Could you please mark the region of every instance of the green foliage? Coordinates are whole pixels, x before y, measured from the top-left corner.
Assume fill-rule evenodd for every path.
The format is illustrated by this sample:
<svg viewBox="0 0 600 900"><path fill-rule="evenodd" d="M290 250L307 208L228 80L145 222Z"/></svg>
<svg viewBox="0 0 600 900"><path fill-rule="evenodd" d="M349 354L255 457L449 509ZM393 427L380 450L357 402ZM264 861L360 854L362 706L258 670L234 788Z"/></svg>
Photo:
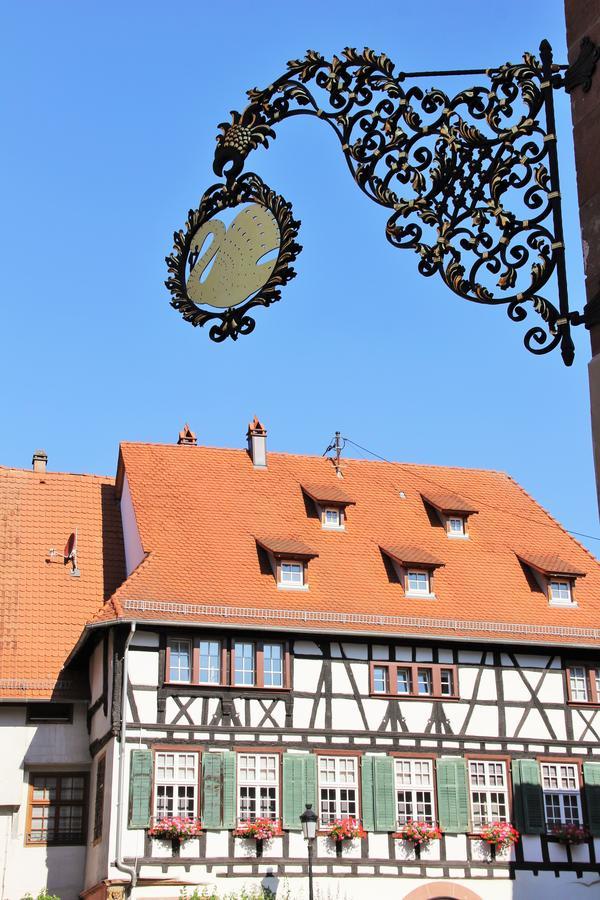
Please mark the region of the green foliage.
<svg viewBox="0 0 600 900"><path fill-rule="evenodd" d="M274 900L275 894L267 888L261 887L256 887L248 888L245 886L238 892L233 892L220 895L214 890L205 887L199 888L195 888L190 894L185 887L181 889L179 896L180 900ZM285 891L282 900L288 900L289 896L289 888L286 895ZM43 898L43 900L52 900L52 898Z"/></svg>
<svg viewBox="0 0 600 900"><path fill-rule="evenodd" d="M57 895L50 894L46 888L42 888L38 893L35 899L31 893L25 894L22 900L61 900Z"/></svg>

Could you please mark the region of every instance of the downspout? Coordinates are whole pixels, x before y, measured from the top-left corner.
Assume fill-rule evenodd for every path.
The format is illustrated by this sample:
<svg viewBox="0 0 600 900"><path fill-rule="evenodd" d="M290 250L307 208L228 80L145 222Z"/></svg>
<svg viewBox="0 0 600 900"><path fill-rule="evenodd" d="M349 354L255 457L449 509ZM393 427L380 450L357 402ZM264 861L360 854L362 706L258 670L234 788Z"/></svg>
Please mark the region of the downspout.
<svg viewBox="0 0 600 900"><path fill-rule="evenodd" d="M127 714L128 656L129 646L136 630L136 622L131 622L130 631L124 646L122 673L122 687L120 718L120 736L117 795L116 857L114 865L120 871L130 875L129 893L135 886L138 877L136 868L126 865L122 856L123 814L123 806L125 771L126 736L127 730Z"/></svg>

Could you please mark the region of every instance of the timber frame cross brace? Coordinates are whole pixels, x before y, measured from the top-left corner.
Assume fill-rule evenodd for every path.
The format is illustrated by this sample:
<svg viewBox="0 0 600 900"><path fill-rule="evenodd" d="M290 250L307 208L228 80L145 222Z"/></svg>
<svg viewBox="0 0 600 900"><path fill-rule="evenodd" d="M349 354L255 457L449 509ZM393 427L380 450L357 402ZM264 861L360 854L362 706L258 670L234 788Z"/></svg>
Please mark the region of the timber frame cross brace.
<svg viewBox="0 0 600 900"><path fill-rule="evenodd" d="M287 71L265 89L248 90L249 104L241 113L233 111L230 122L220 124L213 171L226 182L209 187L196 210L191 210L184 230L175 233L174 252L167 258L172 305L194 326L213 322L209 336L216 341L252 332L256 324L247 312L255 306L268 306L280 298L280 288L296 274L291 265L301 248L295 241L300 223L292 219L291 206L252 172L242 174L248 153L275 138L275 128L284 120L303 114L323 120L337 135L348 168L360 190L391 213L386 226L386 238L395 247L415 251L418 271L427 278L437 274L460 297L482 304L506 306L509 319L521 323L532 309L540 319L524 335L525 348L538 356L559 347L566 366L574 361L571 325L590 324L595 310L588 305L582 313L569 310L553 94L557 88L589 90L600 48L585 37L578 59L570 67L554 64L549 42L541 42L539 58L526 52L522 62L491 69L396 73L387 55L348 48L330 61L313 51L287 64ZM203 300L200 279L218 250L201 254L207 233L215 234L214 215L248 202L265 210L254 215L262 235L274 222L280 232L276 262L263 265L266 280L260 288L232 303ZM426 89L416 84L425 77L483 75L486 84L464 89L452 96L435 87ZM241 276L230 262L230 273L222 266L212 279L226 285L229 275ZM193 291L190 286L194 269L201 273Z"/></svg>

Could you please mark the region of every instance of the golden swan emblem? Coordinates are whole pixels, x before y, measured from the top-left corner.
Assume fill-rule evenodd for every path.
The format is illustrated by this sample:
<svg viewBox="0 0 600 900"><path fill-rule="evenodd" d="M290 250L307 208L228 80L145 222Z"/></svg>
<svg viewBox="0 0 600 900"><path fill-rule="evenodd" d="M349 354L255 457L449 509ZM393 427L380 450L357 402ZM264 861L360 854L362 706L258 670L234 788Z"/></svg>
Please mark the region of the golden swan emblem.
<svg viewBox="0 0 600 900"><path fill-rule="evenodd" d="M192 252L199 253L210 234L213 238L206 250L194 263L186 282L188 296L196 303L219 308L225 308L237 306L265 285L275 266L276 259L260 263L260 259L280 246L280 231L276 220L270 211L262 205L254 203L244 208L234 219L227 229L221 220L215 218L201 226L194 236L191 246ZM212 260L213 265L204 279L202 277Z"/></svg>

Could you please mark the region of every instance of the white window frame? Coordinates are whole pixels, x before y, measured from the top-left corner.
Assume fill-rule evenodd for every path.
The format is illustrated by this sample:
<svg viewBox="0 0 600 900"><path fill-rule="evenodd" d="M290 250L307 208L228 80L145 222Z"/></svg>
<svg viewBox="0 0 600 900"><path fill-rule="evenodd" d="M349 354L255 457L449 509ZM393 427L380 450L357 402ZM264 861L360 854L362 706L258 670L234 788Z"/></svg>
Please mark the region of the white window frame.
<svg viewBox="0 0 600 900"><path fill-rule="evenodd" d="M466 519L464 516L454 515L449 515L447 518L447 533L449 538L465 538L467 535L467 528ZM452 527L454 522L460 523L460 527L457 531Z"/></svg>
<svg viewBox="0 0 600 900"><path fill-rule="evenodd" d="M471 815L474 831L479 831L485 825L495 821L510 822L510 812L507 769L505 760L489 759L468 759L469 796L471 809ZM494 795L503 795L505 813L503 815L499 812L500 802ZM476 814L475 808L476 804L485 806L485 814ZM474 794L483 795L484 799L475 801ZM484 779L482 784L473 781L475 777ZM502 780L501 785L494 783L500 776ZM476 773L473 772L473 767L477 767ZM482 821L477 821L480 817Z"/></svg>
<svg viewBox="0 0 600 900"><path fill-rule="evenodd" d="M322 508L322 513L321 518L322 524L322 528L326 530L344 530L345 527L344 522L344 512L343 508L329 505ZM328 513L335 513L337 517L337 523L332 524L327 521Z"/></svg>
<svg viewBox="0 0 600 900"><path fill-rule="evenodd" d="M213 640L209 638L203 638L197 641L198 661L198 671L197 675L198 681L197 683L201 685L217 685L221 684L222 678L222 646L220 640ZM217 660L216 673L217 677L216 681L211 679L203 680L202 675L202 644L217 645ZM209 675L215 670L209 666L208 669ZM214 659L208 654L208 660Z"/></svg>
<svg viewBox="0 0 600 900"><path fill-rule="evenodd" d="M420 568L414 568L412 567L407 569L406 578L406 594L409 596L432 597L432 580L430 571ZM414 588L410 586L410 579L412 575L425 576L427 585L426 589Z"/></svg>
<svg viewBox="0 0 600 900"><path fill-rule="evenodd" d="M169 682L188 684L192 682L193 676L193 641L188 638L173 638L169 640L169 671L168 678ZM173 676L173 653L175 645L183 645L188 646L188 666L189 678L179 678ZM181 665L177 671L181 672Z"/></svg>
<svg viewBox="0 0 600 900"><path fill-rule="evenodd" d="M350 817L360 820L360 806L358 764L357 756L330 755L317 755L318 774L319 818L320 826L325 828L335 820ZM329 805L333 798L334 812L325 814L323 810L323 791L334 791L334 798L328 797L326 802ZM342 791L354 792L353 801L349 797L343 798ZM352 802L354 806L354 814L348 811ZM346 780L352 772L353 776L352 781Z"/></svg>
<svg viewBox="0 0 600 900"><path fill-rule="evenodd" d="M243 640L235 640L233 643L234 654L233 675L233 686L238 687L254 687L257 683L257 666L258 660L257 647L256 642ZM238 659L245 659L248 657L239 656L237 649L238 645L249 645L252 649L252 681L237 681ZM241 667L243 671L247 671L244 667Z"/></svg>
<svg viewBox="0 0 600 900"><path fill-rule="evenodd" d="M278 587L283 589L300 590L307 588L305 566L304 562L297 559L280 559L277 569L278 577ZM284 567L288 567L299 568L300 580L284 580Z"/></svg>
<svg viewBox="0 0 600 900"><path fill-rule="evenodd" d="M154 752L154 773L153 806L154 819L157 820L165 816L177 816L197 818L198 814L199 753L194 751L164 750ZM167 812L166 807L159 813L159 789L163 786L173 786L172 812ZM188 809L181 811L178 802L178 789L187 791L192 788L192 812ZM185 766L186 773L189 769L191 760L193 768L193 777L177 777L180 773L178 760L182 757L190 757ZM164 772L169 757L173 757L173 778L159 778L159 771L161 767L161 760L164 760L162 767Z"/></svg>
<svg viewBox="0 0 600 900"><path fill-rule="evenodd" d="M583 825L583 819L581 797L581 785L578 766L574 763L549 761L540 763L540 769L544 803L544 812L547 830L551 831L555 825L572 824ZM556 798L560 819L550 820L548 813L549 797ZM565 799L575 797L577 809L577 822L573 821L570 811L567 815ZM557 788L546 783L556 779ZM569 786L569 780L573 780L576 786Z"/></svg>
<svg viewBox="0 0 600 900"><path fill-rule="evenodd" d="M588 680L589 674L589 669L582 665L569 666L569 693L571 702L586 703L590 702L590 693ZM578 696L581 692L585 696ZM579 672L583 673L581 675L577 674ZM596 678L599 676L596 673Z"/></svg>
<svg viewBox="0 0 600 900"><path fill-rule="evenodd" d="M265 688L275 688L283 689L285 680L285 647L281 642L275 641L265 641L262 646L262 683ZM267 684L267 660L266 647L278 647L280 651L280 655L279 659L280 667L279 673L280 677L280 684ZM271 667L268 674L272 676L275 670ZM269 656L270 661L277 658Z"/></svg>
<svg viewBox="0 0 600 900"><path fill-rule="evenodd" d="M279 822L280 800L280 754L264 753L254 753L238 752L237 757L237 819L238 823L253 821L257 818L268 818L275 822ZM245 815L242 809L242 789L253 789L255 795L251 803L254 809L252 815ZM267 799L269 807L274 799L274 815L265 814L262 809L261 799ZM253 760L254 777L243 776L244 767L248 771L248 760ZM269 792L274 791L274 798L261 798L261 792ZM262 760L266 761L264 771L260 768ZM272 773L273 777L268 777Z"/></svg>
<svg viewBox="0 0 600 900"><path fill-rule="evenodd" d="M373 693L382 694L388 694L390 691L390 671L389 664L382 663L380 665L376 663L373 667ZM384 673L384 688L379 690L376 686L376 677L375 673L377 669L381 669Z"/></svg>
<svg viewBox="0 0 600 900"><path fill-rule="evenodd" d="M435 791L433 771L433 763L431 759L405 758L394 757L394 770L397 826L401 828L411 820L419 821L426 821L432 824L436 823L436 814ZM402 801L410 805L411 815L400 816L400 800L399 796L401 792L411 797ZM423 811L427 804L431 807L431 815L426 815ZM427 802L424 797L419 800L419 794L430 794ZM404 780L407 776L409 780Z"/></svg>
<svg viewBox="0 0 600 900"><path fill-rule="evenodd" d="M551 605L568 607L574 605L573 594L573 587L572 582L569 578L550 577L548 580L548 585L549 601ZM566 588L565 596L556 596L552 585L556 585L560 586L562 594L562 588Z"/></svg>

